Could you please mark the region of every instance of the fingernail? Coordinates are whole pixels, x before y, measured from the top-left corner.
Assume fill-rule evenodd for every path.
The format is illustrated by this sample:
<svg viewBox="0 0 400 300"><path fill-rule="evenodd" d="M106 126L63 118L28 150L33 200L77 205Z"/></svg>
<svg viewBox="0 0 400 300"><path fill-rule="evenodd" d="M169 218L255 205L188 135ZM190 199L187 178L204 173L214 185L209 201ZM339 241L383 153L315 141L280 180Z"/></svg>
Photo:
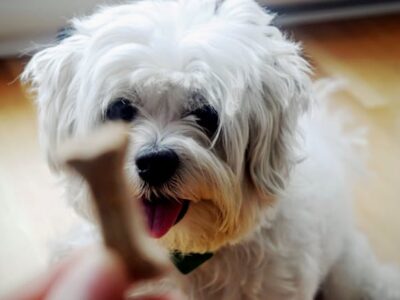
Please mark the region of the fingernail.
<svg viewBox="0 0 400 300"><path fill-rule="evenodd" d="M94 249L83 257L66 272L55 285L51 290L46 299L53 300L69 300L73 299L82 300L89 300L122 299L123 291L127 285L127 277L124 267L118 257L110 252L100 249Z"/></svg>

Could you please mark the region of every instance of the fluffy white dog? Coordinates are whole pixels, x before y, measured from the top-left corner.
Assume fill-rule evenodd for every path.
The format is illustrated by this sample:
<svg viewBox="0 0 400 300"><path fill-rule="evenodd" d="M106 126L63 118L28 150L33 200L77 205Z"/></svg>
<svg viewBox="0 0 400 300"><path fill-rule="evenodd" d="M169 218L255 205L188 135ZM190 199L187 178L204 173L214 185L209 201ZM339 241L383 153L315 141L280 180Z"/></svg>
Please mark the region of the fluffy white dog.
<svg viewBox="0 0 400 300"><path fill-rule="evenodd" d="M286 38L271 22L274 17L252 0L152 0L102 8L92 16L73 20L71 34L57 44L37 53L27 66L22 78L33 83L38 99L41 138L51 165L58 170L54 154L60 143L71 136L85 135L104 122L121 120L130 124L132 136L126 168L129 178L140 190L151 234L164 246L175 253L176 263L187 276L188 282L184 289L191 299L285 299L312 300L320 290L326 299L342 300L351 299L400 299L400 281L396 271L378 264L364 239L353 226L350 203L351 193L348 168L352 165L349 140L341 131L341 124L321 108L313 108L313 116L308 112L315 94L309 76L309 67L300 54L299 46ZM93 219L86 187L80 179L64 173L69 199L81 214Z"/></svg>

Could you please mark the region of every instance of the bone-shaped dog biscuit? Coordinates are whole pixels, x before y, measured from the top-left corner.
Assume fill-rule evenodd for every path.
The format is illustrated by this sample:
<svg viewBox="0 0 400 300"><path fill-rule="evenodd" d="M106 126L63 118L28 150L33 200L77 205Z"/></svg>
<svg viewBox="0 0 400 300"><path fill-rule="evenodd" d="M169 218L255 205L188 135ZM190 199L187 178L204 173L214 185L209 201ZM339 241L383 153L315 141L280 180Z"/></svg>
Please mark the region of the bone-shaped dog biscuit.
<svg viewBox="0 0 400 300"><path fill-rule="evenodd" d="M119 254L125 262L129 273L133 279L148 279L158 277L165 273L170 266L168 256L147 236L140 211L139 202L134 188L127 181L123 168L128 145L128 135L127 128L121 124L108 124L84 139L77 139L66 143L59 152L59 157L62 162L80 174L88 183L92 196L94 204L97 209L99 219L105 244Z"/></svg>

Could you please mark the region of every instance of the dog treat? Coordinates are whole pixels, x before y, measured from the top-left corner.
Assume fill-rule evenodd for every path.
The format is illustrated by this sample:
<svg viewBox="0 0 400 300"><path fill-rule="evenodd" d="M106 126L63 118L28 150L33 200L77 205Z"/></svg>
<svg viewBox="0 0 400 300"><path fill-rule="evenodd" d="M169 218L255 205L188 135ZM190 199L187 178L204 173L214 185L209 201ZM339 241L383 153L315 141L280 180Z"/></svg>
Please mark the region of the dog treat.
<svg viewBox="0 0 400 300"><path fill-rule="evenodd" d="M59 154L61 162L79 173L88 183L94 204L97 210L105 245L115 251L122 257L132 278L136 280L156 278L164 274L171 265L167 256L146 233L142 216L139 212L141 208L134 188L128 184L123 168L128 145L128 131L122 124L107 124L88 138L73 140L65 144Z"/></svg>

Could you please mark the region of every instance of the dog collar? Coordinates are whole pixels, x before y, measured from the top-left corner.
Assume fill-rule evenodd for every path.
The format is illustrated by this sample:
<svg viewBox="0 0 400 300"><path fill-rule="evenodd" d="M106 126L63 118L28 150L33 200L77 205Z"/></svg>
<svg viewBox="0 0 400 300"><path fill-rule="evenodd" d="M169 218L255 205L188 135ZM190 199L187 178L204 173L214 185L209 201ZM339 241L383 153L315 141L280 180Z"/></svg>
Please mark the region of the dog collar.
<svg viewBox="0 0 400 300"><path fill-rule="evenodd" d="M171 260L176 267L181 273L185 275L191 272L208 260L213 256L213 253L208 252L206 253L192 253L184 254L178 251L175 251L170 254L171 258Z"/></svg>

